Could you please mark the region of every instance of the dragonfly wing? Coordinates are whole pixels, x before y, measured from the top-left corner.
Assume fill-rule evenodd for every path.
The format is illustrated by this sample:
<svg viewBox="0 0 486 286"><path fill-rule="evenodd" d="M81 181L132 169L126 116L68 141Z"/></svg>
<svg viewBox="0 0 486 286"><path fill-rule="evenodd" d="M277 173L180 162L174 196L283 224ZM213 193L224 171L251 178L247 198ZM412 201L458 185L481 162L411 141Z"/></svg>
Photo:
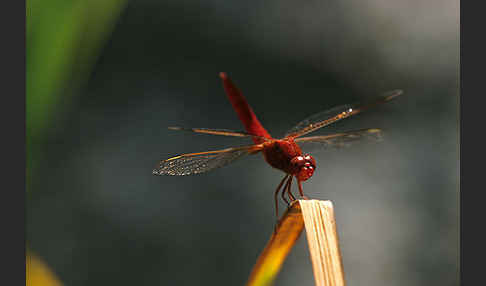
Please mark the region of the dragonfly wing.
<svg viewBox="0 0 486 286"><path fill-rule="evenodd" d="M334 148L347 147L356 142L360 140L365 139L376 141L382 141L382 133L380 129L364 129L362 130L358 130L327 135L319 136L303 137L295 139L295 140L301 147L305 149L314 147L318 147L320 149Z"/></svg>
<svg viewBox="0 0 486 286"><path fill-rule="evenodd" d="M238 137L253 137L262 138L266 140L267 140L267 138L241 131L235 131L224 129L220 129L198 128L192 128L172 127L167 127L171 130L180 130L206 134L217 135L227 136Z"/></svg>
<svg viewBox="0 0 486 286"><path fill-rule="evenodd" d="M306 134L314 131L328 125L361 112L369 108L379 104L384 103L394 98L403 93L403 91L399 90L395 90L387 92L371 103L362 105L358 104L349 104L336 107L313 115L297 124L297 125L288 131L285 137L299 137Z"/></svg>
<svg viewBox="0 0 486 286"><path fill-rule="evenodd" d="M337 114L341 114L351 109L354 106L351 104L344 105L338 106L315 114L307 118L300 122L286 133L285 137L298 135L298 134L307 130L313 127L317 124L323 121L330 119L335 118ZM328 122L326 125L331 124L333 122ZM332 121L335 122L340 119ZM305 134L308 132L304 133Z"/></svg>
<svg viewBox="0 0 486 286"><path fill-rule="evenodd" d="M206 152L195 153L180 155L160 162L158 167L151 172L155 175L165 175L182 176L203 173L216 168L222 167L248 154L254 154L262 149L262 145L252 145L250 146L246 146Z"/></svg>

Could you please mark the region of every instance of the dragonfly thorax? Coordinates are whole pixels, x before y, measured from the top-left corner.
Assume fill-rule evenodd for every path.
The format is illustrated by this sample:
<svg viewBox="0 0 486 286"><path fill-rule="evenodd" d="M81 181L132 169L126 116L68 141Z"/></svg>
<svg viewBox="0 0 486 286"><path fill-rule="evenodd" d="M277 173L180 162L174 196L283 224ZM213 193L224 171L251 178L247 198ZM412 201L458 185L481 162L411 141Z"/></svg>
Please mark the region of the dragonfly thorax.
<svg viewBox="0 0 486 286"><path fill-rule="evenodd" d="M262 152L267 162L273 167L281 170L296 177L300 181L304 181L308 179L312 176L316 166L315 160L308 154L304 154L300 148L292 138L288 138L284 139L275 139L264 143Z"/></svg>
<svg viewBox="0 0 486 286"><path fill-rule="evenodd" d="M303 155L292 158L291 162L292 168L293 166L295 176L296 176L299 181L304 181L310 178L313 174L316 168L316 163L314 158L308 154L303 154Z"/></svg>

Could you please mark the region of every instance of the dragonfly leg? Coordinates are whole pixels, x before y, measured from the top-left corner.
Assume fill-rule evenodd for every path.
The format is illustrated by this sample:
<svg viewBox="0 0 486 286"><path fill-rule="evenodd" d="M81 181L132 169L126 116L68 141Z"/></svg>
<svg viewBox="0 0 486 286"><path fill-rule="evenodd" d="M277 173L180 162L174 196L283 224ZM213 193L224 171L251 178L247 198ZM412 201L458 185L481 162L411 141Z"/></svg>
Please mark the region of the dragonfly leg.
<svg viewBox="0 0 486 286"><path fill-rule="evenodd" d="M288 182L282 190L281 195L282 198L288 206L290 205L288 200L285 197L285 195L287 191L287 188Z"/></svg>
<svg viewBox="0 0 486 286"><path fill-rule="evenodd" d="M274 196L275 202L276 212L277 222L278 220L278 194L282 186L287 179L289 175L287 174L281 181L278 186L275 192Z"/></svg>
<svg viewBox="0 0 486 286"><path fill-rule="evenodd" d="M302 198L307 200L309 199L308 197L304 195L301 181L299 179L298 182L299 192Z"/></svg>
<svg viewBox="0 0 486 286"><path fill-rule="evenodd" d="M293 195L291 191L291 186L293 177L292 176L289 180L289 182L288 187L286 191L288 195L291 202L296 200L296 199Z"/></svg>
<svg viewBox="0 0 486 286"><path fill-rule="evenodd" d="M288 193L288 189L289 189L292 182L292 177L293 176L289 175L288 179L283 189L282 190L281 196L283 200L287 203L287 206L290 206L290 203L292 200L289 196L290 202L285 198L285 194Z"/></svg>

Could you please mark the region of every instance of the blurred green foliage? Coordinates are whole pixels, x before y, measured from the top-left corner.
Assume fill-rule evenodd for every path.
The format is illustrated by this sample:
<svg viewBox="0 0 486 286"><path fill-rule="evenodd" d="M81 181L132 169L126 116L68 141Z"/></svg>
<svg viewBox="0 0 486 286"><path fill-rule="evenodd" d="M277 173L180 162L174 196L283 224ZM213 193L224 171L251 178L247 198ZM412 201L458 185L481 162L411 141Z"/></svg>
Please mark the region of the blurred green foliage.
<svg viewBox="0 0 486 286"><path fill-rule="evenodd" d="M30 182L38 161L43 159L39 148L46 142L48 125L54 125L59 129L61 122L54 122L59 115L68 110L72 97L89 74L103 45L114 26L115 21L126 4L126 0L75 0L71 1L61 0L26 0L26 126L27 156L27 190L30 190Z"/></svg>

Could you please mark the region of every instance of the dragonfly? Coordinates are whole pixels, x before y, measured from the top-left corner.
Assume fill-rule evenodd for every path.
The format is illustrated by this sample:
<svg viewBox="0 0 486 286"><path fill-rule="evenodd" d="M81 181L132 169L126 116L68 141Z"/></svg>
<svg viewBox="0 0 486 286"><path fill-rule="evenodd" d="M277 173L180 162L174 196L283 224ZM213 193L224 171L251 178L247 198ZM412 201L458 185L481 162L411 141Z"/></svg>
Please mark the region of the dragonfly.
<svg viewBox="0 0 486 286"><path fill-rule="evenodd" d="M316 161L309 153L304 153L302 149L314 145L320 148L345 147L362 139L370 139L379 141L383 138L381 129L372 128L349 131L325 135L311 136L303 136L317 130L362 112L370 108L389 101L402 94L403 90L394 90L386 92L367 104L348 104L335 107L313 115L305 119L289 130L282 139L274 139L262 125L241 92L230 79L227 74L222 72L220 76L223 81L224 88L229 99L239 118L245 127L246 131L235 131L224 129L194 128L168 127L172 130L180 130L213 135L251 138L255 144L203 152L183 154L160 161L153 171L153 175L160 175L183 176L204 173L227 165L247 155L262 154L265 161L273 168L283 171L285 175L276 188L274 195L276 214L278 219L278 196L281 192L281 197L288 205L296 199L290 190L294 177L296 180L300 196L306 200L303 190L302 183L312 177L316 169Z"/></svg>

